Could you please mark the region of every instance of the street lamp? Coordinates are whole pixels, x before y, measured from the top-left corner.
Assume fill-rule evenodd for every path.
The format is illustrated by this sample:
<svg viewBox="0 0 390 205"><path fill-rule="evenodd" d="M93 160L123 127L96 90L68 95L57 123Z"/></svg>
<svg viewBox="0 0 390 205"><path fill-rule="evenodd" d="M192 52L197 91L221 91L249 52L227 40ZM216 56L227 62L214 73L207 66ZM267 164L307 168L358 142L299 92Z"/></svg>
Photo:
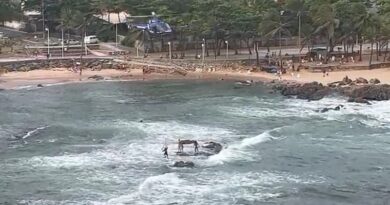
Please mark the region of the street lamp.
<svg viewBox="0 0 390 205"><path fill-rule="evenodd" d="M48 45L47 50L47 54L49 58L50 54L50 34L49 27L48 29L46 26L45 31L47 31L48 34L47 39L47 43Z"/></svg>
<svg viewBox="0 0 390 205"><path fill-rule="evenodd" d="M169 50L169 59L172 60L171 46L171 42L168 42Z"/></svg>
<svg viewBox="0 0 390 205"><path fill-rule="evenodd" d="M299 34L298 41L299 57L299 65L301 65L301 12L298 12L299 24Z"/></svg>
<svg viewBox="0 0 390 205"><path fill-rule="evenodd" d="M279 51L280 63L280 67L283 68L283 64L282 51L281 39L282 35L281 33L282 27L283 26L282 23L282 17L284 13L284 11L280 11L280 22L278 23L280 23L279 27L280 25L279 30Z"/></svg>
<svg viewBox="0 0 390 205"><path fill-rule="evenodd" d="M205 54L205 45L206 44L202 43L202 66L204 66Z"/></svg>
<svg viewBox="0 0 390 205"><path fill-rule="evenodd" d="M225 44L226 42L226 59L228 59L228 56L229 52L228 54L229 50L228 51L229 47L229 43L226 39Z"/></svg>
<svg viewBox="0 0 390 205"><path fill-rule="evenodd" d="M61 42L62 50L61 55L62 53L62 58L64 58L64 30L62 26L61 31Z"/></svg>
<svg viewBox="0 0 390 205"><path fill-rule="evenodd" d="M115 24L116 28L116 37L115 35L116 39L115 37L116 41L116 47L118 47L118 24Z"/></svg>

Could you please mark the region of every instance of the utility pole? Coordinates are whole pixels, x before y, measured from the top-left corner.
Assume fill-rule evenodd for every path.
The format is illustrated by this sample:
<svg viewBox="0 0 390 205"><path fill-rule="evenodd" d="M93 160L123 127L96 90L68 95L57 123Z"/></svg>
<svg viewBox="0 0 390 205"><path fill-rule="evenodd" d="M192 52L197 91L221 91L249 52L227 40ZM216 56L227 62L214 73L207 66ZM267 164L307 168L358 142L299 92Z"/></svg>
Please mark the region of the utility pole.
<svg viewBox="0 0 390 205"><path fill-rule="evenodd" d="M299 26L299 34L298 41L299 57L299 65L301 65L301 12L298 12Z"/></svg>
<svg viewBox="0 0 390 205"><path fill-rule="evenodd" d="M41 0L41 6L42 22L42 31L43 39L45 39L45 31L46 33L45 27L46 29L45 22L45 7L44 0Z"/></svg>

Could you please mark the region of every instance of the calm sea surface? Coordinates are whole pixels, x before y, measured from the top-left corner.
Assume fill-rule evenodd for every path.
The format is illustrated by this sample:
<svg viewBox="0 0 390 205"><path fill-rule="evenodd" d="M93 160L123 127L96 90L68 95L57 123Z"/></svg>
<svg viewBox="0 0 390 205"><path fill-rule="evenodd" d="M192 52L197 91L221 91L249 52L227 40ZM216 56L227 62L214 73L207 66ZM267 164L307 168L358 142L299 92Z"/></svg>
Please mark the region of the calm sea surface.
<svg viewBox="0 0 390 205"><path fill-rule="evenodd" d="M192 204L197 205L256 204L289 204L304 205L339 204L345 205L390 204L390 102L377 102L370 106L357 104L345 103L345 99L334 97L312 102L286 98L276 94L269 94L269 89L261 85L239 88L231 82L184 81L165 81L161 82L108 82L53 86L40 89L25 89L0 92L0 204L148 204ZM219 154L209 157L180 157L175 155L176 147L175 143L178 138L220 142L225 147ZM172 168L172 163L177 160L192 160L195 164L194 168ZM324 107L334 107L340 104L345 106L342 110L323 113L316 112ZM161 148L165 143L169 145L170 160L163 158ZM193 146L187 145L184 150L192 152Z"/></svg>

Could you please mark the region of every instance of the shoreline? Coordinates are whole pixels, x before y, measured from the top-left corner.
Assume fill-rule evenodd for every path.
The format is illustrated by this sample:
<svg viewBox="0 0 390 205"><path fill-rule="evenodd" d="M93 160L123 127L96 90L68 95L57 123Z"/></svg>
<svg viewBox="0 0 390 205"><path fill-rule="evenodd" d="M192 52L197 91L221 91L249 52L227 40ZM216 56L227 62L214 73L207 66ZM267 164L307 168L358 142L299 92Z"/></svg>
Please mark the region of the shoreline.
<svg viewBox="0 0 390 205"><path fill-rule="evenodd" d="M252 80L255 82L262 82L267 83L275 80L279 82L278 75L262 72L234 71L226 70L210 72L206 71L188 71L186 76L175 73L157 73L143 74L142 69L119 70L115 69L109 69L95 70L87 69L83 70L83 74L80 79L79 73L72 72L65 68L55 68L48 70L41 69L24 72L12 72L6 73L0 76L0 90L14 90L18 89L49 86L65 84L84 83L102 81L141 81L164 80L196 80L200 79L207 80L232 80L241 81ZM326 85L333 82L340 81L346 76L352 79L363 77L367 79L376 78L380 80L383 84L390 84L390 68L385 68L381 69L371 70L341 71L330 72L329 76L323 77L323 73L313 73L305 70L298 73L289 73L282 75L282 82L307 83L314 82L318 82ZM101 78L101 79L94 79L93 76Z"/></svg>

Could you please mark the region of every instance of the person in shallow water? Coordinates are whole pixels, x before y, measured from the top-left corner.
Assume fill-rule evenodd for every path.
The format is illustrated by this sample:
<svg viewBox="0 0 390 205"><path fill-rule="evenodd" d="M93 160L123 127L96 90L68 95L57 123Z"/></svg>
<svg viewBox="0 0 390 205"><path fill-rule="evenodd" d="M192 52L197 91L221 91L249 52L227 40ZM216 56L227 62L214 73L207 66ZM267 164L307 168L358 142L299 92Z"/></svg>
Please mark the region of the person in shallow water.
<svg viewBox="0 0 390 205"><path fill-rule="evenodd" d="M162 150L164 154L164 158L165 158L169 159L168 152L168 146L165 145L162 149Z"/></svg>
<svg viewBox="0 0 390 205"><path fill-rule="evenodd" d="M194 149L195 153L198 153L199 149L198 151L198 142L196 141L194 141Z"/></svg>

